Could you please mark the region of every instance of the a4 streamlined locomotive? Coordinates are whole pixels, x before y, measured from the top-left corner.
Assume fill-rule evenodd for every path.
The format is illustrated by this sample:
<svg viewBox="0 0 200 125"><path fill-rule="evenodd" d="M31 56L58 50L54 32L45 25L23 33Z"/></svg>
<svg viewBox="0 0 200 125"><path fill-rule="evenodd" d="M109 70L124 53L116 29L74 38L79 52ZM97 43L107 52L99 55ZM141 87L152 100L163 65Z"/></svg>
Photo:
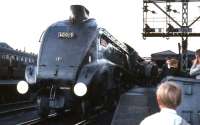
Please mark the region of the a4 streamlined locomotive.
<svg viewBox="0 0 200 125"><path fill-rule="evenodd" d="M119 97L120 93L131 87L136 80L146 73L142 69L146 69L140 63L145 60L138 56L137 52L125 43L119 41L103 28L98 28L95 19L88 18L89 12L86 8L80 5L72 5L71 8L73 17L68 20L58 22L52 25L45 31L41 37L41 42L40 53L39 51L37 66L33 67L30 66L26 73L26 79L29 84L35 84L39 89L38 96L39 110L40 116L47 116L50 110L53 109L57 111L62 111L65 109L72 109L70 110L84 115L99 109L101 107L110 109L114 105ZM25 82L20 83L23 86Z"/></svg>

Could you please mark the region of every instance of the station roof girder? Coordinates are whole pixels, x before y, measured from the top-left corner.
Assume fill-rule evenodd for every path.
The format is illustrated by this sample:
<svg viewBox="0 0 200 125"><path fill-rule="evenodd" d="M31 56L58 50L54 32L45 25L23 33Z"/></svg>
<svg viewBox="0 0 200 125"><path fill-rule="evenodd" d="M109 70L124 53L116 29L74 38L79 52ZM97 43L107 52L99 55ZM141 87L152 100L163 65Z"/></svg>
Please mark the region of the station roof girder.
<svg viewBox="0 0 200 125"><path fill-rule="evenodd" d="M200 37L200 33L157 33L147 32L145 33L144 31L143 36L146 37Z"/></svg>
<svg viewBox="0 0 200 125"><path fill-rule="evenodd" d="M200 0L144 0L144 2L148 2L146 3L151 2L161 3L166 2L200 2Z"/></svg>

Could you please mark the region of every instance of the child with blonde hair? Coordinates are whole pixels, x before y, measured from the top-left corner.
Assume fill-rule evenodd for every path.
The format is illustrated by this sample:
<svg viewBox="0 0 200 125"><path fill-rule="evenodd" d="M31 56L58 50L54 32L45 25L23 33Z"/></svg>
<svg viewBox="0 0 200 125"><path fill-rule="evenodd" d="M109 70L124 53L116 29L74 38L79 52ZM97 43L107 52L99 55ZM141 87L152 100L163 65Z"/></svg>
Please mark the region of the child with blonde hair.
<svg viewBox="0 0 200 125"><path fill-rule="evenodd" d="M182 92L181 87L176 84L172 82L163 82L158 88L156 94L158 104L161 111L150 116L149 116L143 120L140 124L141 125L190 125L186 121L177 114L176 109L180 104L181 103L181 99L182 95L181 94Z"/></svg>

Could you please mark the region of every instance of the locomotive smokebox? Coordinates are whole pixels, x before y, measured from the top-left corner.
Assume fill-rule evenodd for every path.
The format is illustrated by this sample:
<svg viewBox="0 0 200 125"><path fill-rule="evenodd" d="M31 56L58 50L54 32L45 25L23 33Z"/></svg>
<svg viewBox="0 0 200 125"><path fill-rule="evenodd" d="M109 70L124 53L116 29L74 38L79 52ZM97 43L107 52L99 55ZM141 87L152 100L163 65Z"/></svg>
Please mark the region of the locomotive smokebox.
<svg viewBox="0 0 200 125"><path fill-rule="evenodd" d="M88 9L81 5L72 5L70 6L74 20L79 21L83 21L87 19L88 19L89 15L89 13Z"/></svg>

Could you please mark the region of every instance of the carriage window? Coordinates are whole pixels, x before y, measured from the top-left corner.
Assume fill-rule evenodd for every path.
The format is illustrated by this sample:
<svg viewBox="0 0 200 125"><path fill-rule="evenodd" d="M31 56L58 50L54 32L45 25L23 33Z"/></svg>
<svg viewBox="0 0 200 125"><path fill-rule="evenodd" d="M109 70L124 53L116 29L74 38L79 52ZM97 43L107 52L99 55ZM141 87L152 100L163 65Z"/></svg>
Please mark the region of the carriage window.
<svg viewBox="0 0 200 125"><path fill-rule="evenodd" d="M11 58L11 60L15 60L15 56L13 55L9 58Z"/></svg>
<svg viewBox="0 0 200 125"><path fill-rule="evenodd" d="M29 58L29 63L31 63L31 58Z"/></svg>
<svg viewBox="0 0 200 125"><path fill-rule="evenodd" d="M25 61L24 60L23 56L22 58L21 56L21 62Z"/></svg>
<svg viewBox="0 0 200 125"><path fill-rule="evenodd" d="M88 58L88 61L89 63L92 62L92 58L91 54Z"/></svg>
<svg viewBox="0 0 200 125"><path fill-rule="evenodd" d="M25 56L25 64L27 62L27 58Z"/></svg>
<svg viewBox="0 0 200 125"><path fill-rule="evenodd" d="M9 55L6 55L6 59L9 60Z"/></svg>
<svg viewBox="0 0 200 125"><path fill-rule="evenodd" d="M31 58L30 61L32 64L34 61L34 59Z"/></svg>
<svg viewBox="0 0 200 125"><path fill-rule="evenodd" d="M3 55L3 59L6 60L6 55Z"/></svg>
<svg viewBox="0 0 200 125"><path fill-rule="evenodd" d="M16 61L19 61L19 57L17 55L16 57Z"/></svg>

